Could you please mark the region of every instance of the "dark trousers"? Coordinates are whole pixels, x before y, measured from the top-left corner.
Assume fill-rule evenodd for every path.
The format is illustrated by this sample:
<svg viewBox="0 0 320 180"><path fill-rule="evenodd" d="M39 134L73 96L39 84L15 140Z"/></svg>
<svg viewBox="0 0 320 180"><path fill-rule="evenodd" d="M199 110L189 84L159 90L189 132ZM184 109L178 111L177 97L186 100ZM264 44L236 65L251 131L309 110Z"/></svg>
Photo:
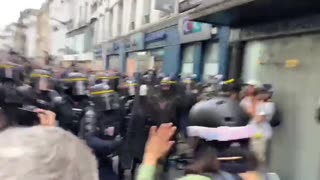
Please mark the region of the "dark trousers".
<svg viewBox="0 0 320 180"><path fill-rule="evenodd" d="M110 167L99 167L99 179L102 180L117 180L119 179L117 174L113 172L112 167L112 166Z"/></svg>

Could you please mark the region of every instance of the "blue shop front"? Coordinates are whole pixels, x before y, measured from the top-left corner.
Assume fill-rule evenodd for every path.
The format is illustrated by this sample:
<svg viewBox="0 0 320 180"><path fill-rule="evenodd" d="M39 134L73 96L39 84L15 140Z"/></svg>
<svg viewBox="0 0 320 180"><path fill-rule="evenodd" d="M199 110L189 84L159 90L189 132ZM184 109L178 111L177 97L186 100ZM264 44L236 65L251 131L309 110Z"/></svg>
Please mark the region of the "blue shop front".
<svg viewBox="0 0 320 180"><path fill-rule="evenodd" d="M125 66L123 67L128 76L132 76L136 72L142 72L148 69L149 69L148 57L146 55L143 51L144 49L144 33L140 32L123 39L123 41L125 48L125 56L126 54L125 62Z"/></svg>
<svg viewBox="0 0 320 180"><path fill-rule="evenodd" d="M118 41L114 41L116 42L110 42L104 45L106 61L106 69L113 70L121 71L122 73L123 69L122 67L123 65L123 59L121 54L121 50L123 45L122 42Z"/></svg>
<svg viewBox="0 0 320 180"><path fill-rule="evenodd" d="M144 39L145 47L144 53L148 56L151 62L150 65L159 72L163 72L167 75L176 75L179 73L180 61L180 43L178 31L176 25L164 29L146 34Z"/></svg>
<svg viewBox="0 0 320 180"><path fill-rule="evenodd" d="M230 29L222 28L213 28L211 24L202 23L193 21L190 21L187 17L179 20L179 34L181 45L181 66L180 73L183 75L192 74L196 74L198 80L205 80L211 75L221 74L226 75L227 71L225 67L225 63L227 56L228 48L228 44L225 43L228 42L229 34L225 34Z"/></svg>

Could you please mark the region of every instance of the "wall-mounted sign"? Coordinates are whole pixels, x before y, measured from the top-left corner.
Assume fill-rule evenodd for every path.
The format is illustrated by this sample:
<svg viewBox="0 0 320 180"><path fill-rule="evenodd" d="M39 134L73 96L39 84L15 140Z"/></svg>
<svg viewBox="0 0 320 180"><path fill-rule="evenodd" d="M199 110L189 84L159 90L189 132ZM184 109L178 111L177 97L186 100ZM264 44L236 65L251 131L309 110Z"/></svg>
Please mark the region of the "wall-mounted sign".
<svg viewBox="0 0 320 180"><path fill-rule="evenodd" d="M203 23L192 21L191 22L187 16L186 18L179 19L179 24L178 28L180 37L181 43L185 43L199 41L206 40L211 38L211 32L212 26L211 24Z"/></svg>
<svg viewBox="0 0 320 180"><path fill-rule="evenodd" d="M156 32L147 34L145 38L145 43L153 43L159 41L165 40L167 37L167 36L166 32L160 31L161 32Z"/></svg>
<svg viewBox="0 0 320 180"><path fill-rule="evenodd" d="M291 69L296 68L299 66L300 62L298 59L289 59L285 61L285 68Z"/></svg>
<svg viewBox="0 0 320 180"><path fill-rule="evenodd" d="M185 19L183 23L183 31L184 35L188 34L197 33L201 32L202 30L203 23L192 21L188 21L190 20Z"/></svg>

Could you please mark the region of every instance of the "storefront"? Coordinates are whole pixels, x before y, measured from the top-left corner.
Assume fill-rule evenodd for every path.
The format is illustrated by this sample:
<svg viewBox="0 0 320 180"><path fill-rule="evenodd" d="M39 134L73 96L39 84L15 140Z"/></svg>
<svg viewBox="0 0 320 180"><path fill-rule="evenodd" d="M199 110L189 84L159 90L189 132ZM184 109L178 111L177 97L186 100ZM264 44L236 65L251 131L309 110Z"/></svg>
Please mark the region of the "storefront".
<svg viewBox="0 0 320 180"><path fill-rule="evenodd" d="M147 62L147 58L143 52L144 48L144 33L140 33L142 32L131 35L123 40L125 48L126 57L126 61L125 71L129 76L133 76L133 73L138 72L142 72L144 68L144 66L148 66L147 63L143 63L146 62Z"/></svg>
<svg viewBox="0 0 320 180"><path fill-rule="evenodd" d="M205 78L209 75L218 74L218 48L219 50L217 39L213 38L216 33L212 31L212 26L209 24L201 23L199 22L189 21L188 18L184 18L179 21L179 31L180 41L182 45L181 60L181 74L184 75L192 74L196 74L199 80Z"/></svg>
<svg viewBox="0 0 320 180"><path fill-rule="evenodd" d="M103 57L103 50L101 46L97 46L94 50L94 60L92 61L92 65L91 69L94 70L103 70L107 67L105 67L105 63Z"/></svg>
<svg viewBox="0 0 320 180"><path fill-rule="evenodd" d="M106 46L106 65L107 69L109 69L121 71L122 69L122 63L121 61L119 51L120 53L120 42L114 42L112 43L108 43Z"/></svg>
<svg viewBox="0 0 320 180"><path fill-rule="evenodd" d="M159 72L163 72L168 75L174 74L174 75L178 74L180 65L179 61L180 57L180 47L178 34L177 30L177 26L171 26L171 27L158 31L146 34L144 41L145 45L144 55L148 57L148 62L149 68L155 69Z"/></svg>

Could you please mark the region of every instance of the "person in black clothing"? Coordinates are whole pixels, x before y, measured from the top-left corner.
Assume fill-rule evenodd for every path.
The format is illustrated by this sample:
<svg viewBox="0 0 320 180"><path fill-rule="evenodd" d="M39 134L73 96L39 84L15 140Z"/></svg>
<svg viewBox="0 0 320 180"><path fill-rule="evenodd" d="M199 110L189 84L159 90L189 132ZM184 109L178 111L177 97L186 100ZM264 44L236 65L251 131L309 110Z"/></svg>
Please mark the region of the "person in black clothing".
<svg viewBox="0 0 320 180"><path fill-rule="evenodd" d="M135 103L133 108L132 119L130 123L128 131L130 140L131 146L132 149L130 151L133 157L133 171L136 166L142 162L143 155L146 142L148 138L149 129L153 126L159 126L164 123L172 122L174 124L179 128L179 120L177 114L177 105L178 99L176 95L175 88L176 82L171 80L168 76L162 79L160 84L156 87L148 84L154 84L148 81L147 74L145 74L142 78L137 98L135 99ZM167 161L164 164L165 171L167 171L168 166Z"/></svg>
<svg viewBox="0 0 320 180"><path fill-rule="evenodd" d="M80 130L80 123L84 116L86 110L90 105L89 97L87 91L87 87L88 79L86 75L78 72L72 72L67 74L65 78L62 79L63 84L63 95L62 93L63 100L61 104L59 105L57 110L59 115L58 119L60 127L71 132L75 135L78 135Z"/></svg>
<svg viewBox="0 0 320 180"><path fill-rule="evenodd" d="M99 172L100 180L115 180L120 179L116 173L119 170L118 163L117 162L115 166L115 157L119 155L119 148L121 144L123 135L121 131L124 119L123 112L121 109L118 93L113 90L105 83L95 85L90 88L91 99L93 104L85 113L84 120L82 126L84 129L83 133L83 137L87 143L93 150L98 160L99 166Z"/></svg>
<svg viewBox="0 0 320 180"><path fill-rule="evenodd" d="M28 92L27 100L25 100L31 104L29 105L33 105L42 109L49 110L58 114L57 109L57 108L62 102L62 98L59 94L59 93L52 89L54 84L51 71L44 69L37 69L32 71L30 76L31 80L31 86L28 90Z"/></svg>

